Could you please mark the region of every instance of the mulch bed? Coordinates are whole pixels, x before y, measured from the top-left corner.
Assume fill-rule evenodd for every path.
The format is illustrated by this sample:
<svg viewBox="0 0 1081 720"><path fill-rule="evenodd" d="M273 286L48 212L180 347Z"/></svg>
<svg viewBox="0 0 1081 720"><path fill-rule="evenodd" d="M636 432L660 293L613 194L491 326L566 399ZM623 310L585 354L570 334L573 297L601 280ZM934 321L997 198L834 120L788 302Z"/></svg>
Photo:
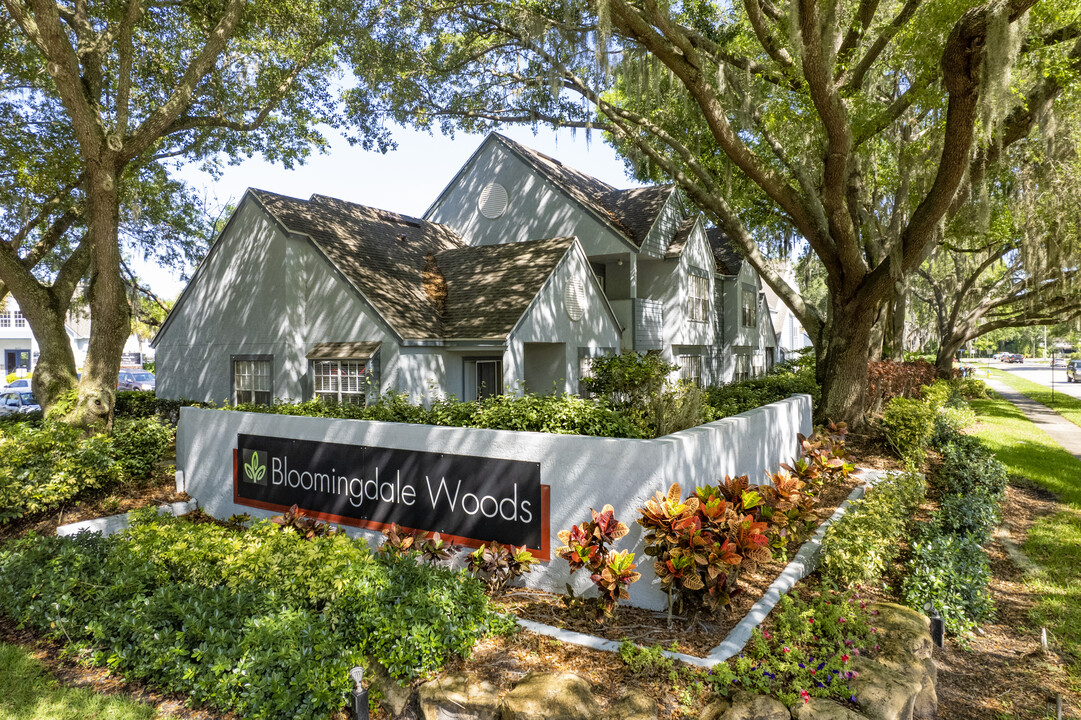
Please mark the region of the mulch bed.
<svg viewBox="0 0 1081 720"><path fill-rule="evenodd" d="M1036 601L1035 591L1030 588L998 539L989 548L993 572L992 587L997 607L996 617L974 637L959 644L952 640L934 656L939 668L940 719L945 720L999 720L1006 716L1022 720L1054 718L1056 696L1063 697L1063 717L1081 717L1081 694L1071 690L1078 680L1068 676L1064 659L1040 649L1040 628L1031 626L1028 613ZM685 675L675 682L664 673L654 677L635 677L615 654L590 650L524 631L511 638L485 638L475 647L470 658L453 660L446 672L465 672L507 691L528 672L561 670L579 673L591 681L595 695L604 707L628 689L643 690L658 702L661 720L696 717L712 696ZM630 638L641 644L657 644L700 655L716 645L746 611L738 608L727 618L707 621L715 626L705 634L699 624L685 630L683 620L669 632L665 614L620 607L615 620L598 627L591 612L570 613L557 595L514 589L502 602L528 618L614 639ZM138 683L128 683L99 668L87 668L62 656L62 647L0 618L0 640L28 647L62 683L91 687L103 693L122 693L154 704L163 716L199 720L232 720L232 715L185 707L182 698L170 696ZM126 511L136 507L188 499L175 493L171 474L123 497L98 497L67 509L62 513L0 527L0 541L31 531L52 532L57 524ZM1036 520L1061 508L1050 493L1017 480L1008 488L1003 523L1013 541L1021 543ZM850 434L847 443L864 468L901 469L879 437ZM736 598L749 607L784 565L778 561L762 569L761 578L748 574L748 590ZM860 589L865 599L896 601L904 550L896 568L881 585ZM828 591L831 587L815 573L796 586L801 595ZM823 508L838 505L850 487L836 500L823 498ZM935 506L928 501L917 514L924 519ZM374 720L390 719L381 709L372 715ZM927 464L932 468L938 459L931 454Z"/></svg>
<svg viewBox="0 0 1081 720"><path fill-rule="evenodd" d="M733 596L730 610L715 616L691 618L677 617L669 627L667 612L658 612L626 606L620 606L614 616L598 623L592 602L568 606L564 595L523 588L514 588L496 602L521 618L617 641L629 640L642 645L661 645L667 649L702 657L723 641L727 635L761 597L806 540L810 533L789 542L786 557L779 557L751 572L740 572L739 593ZM848 496L859 482L851 475L846 482L824 488L815 512L820 522L828 518ZM636 560L640 563L652 562L652 558L639 553Z"/></svg>

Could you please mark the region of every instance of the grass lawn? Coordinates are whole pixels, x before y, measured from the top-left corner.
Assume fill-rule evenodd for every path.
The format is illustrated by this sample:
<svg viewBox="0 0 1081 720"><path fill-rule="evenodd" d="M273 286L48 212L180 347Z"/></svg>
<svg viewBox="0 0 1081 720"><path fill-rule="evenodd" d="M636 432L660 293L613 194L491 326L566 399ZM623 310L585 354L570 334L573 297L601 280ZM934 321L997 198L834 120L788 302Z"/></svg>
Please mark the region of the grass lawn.
<svg viewBox="0 0 1081 720"><path fill-rule="evenodd" d="M148 720L155 717L155 710L152 706L119 697L103 695L88 689L63 687L49 676L44 666L21 647L0 643L0 688L4 689L0 696L0 720Z"/></svg>
<svg viewBox="0 0 1081 720"><path fill-rule="evenodd" d="M1014 389L1030 398L1051 408L1063 417L1076 425L1081 426L1081 400L1073 397L1062 392L1056 391L1052 403L1052 392L1050 388L1014 374L997 369L991 368L991 377L1002 381ZM1061 384L1065 385L1065 374L1063 370ZM1057 375L1055 384L1060 384Z"/></svg>
<svg viewBox="0 0 1081 720"><path fill-rule="evenodd" d="M1012 403L997 398L970 402L978 414L981 425L977 433L995 452L1011 473L1027 478L1056 494L1066 509L1055 515L1042 518L1031 530L1023 549L1043 570L1026 581L1041 596L1032 618L1034 625L1045 627L1063 650L1072 657L1072 673L1081 683L1081 463L1031 422Z"/></svg>

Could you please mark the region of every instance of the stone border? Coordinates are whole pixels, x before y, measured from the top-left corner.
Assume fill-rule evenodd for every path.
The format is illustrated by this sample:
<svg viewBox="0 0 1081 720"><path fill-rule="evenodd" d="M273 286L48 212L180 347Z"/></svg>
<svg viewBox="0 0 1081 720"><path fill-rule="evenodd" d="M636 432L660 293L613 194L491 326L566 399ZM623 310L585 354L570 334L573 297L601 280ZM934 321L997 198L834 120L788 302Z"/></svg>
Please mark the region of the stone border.
<svg viewBox="0 0 1081 720"><path fill-rule="evenodd" d="M110 535L121 531L130 526L130 513L116 515L82 521L56 527L56 535L60 537L76 535L81 532L99 532L105 535ZM161 505L157 508L159 512L167 512L175 516L183 515L197 508L199 503L193 501Z"/></svg>
<svg viewBox="0 0 1081 720"><path fill-rule="evenodd" d="M817 566L821 553L822 540L828 526L844 515L852 501L862 498L868 486L875 484L887 473L875 470L864 470L858 474L860 482L829 518L822 523L811 538L807 540L762 597L728 634L723 642L712 649L705 658L672 651L662 650L664 656L692 665L708 668L739 653L750 639L753 631L768 615L779 600L800 580L812 572ZM568 643L602 651L617 652L620 643L595 636L564 629L533 621L518 618L517 623L527 630Z"/></svg>

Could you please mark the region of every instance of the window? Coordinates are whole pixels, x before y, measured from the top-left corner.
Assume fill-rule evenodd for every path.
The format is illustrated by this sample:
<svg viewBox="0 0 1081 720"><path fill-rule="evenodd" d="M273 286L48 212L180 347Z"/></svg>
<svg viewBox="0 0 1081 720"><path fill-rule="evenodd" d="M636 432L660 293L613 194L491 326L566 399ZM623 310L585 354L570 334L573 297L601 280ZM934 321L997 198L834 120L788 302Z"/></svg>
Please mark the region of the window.
<svg viewBox="0 0 1081 720"><path fill-rule="evenodd" d="M233 375L233 404L250 403L268 405L273 402L272 377L273 355L237 355L232 357Z"/></svg>
<svg viewBox="0 0 1081 720"><path fill-rule="evenodd" d="M5 309L0 311L0 328L10 328L12 323L11 316L10 312Z"/></svg>
<svg viewBox="0 0 1081 720"><path fill-rule="evenodd" d="M327 360L318 360L313 362L314 391L316 396L322 399L340 403L360 405L366 404L367 391L369 384L369 379L366 373L368 369L366 363L357 361Z"/></svg>
<svg viewBox="0 0 1081 720"><path fill-rule="evenodd" d="M697 322L706 322L709 314L709 301L708 288L709 280L707 275L697 273L702 272L692 268L690 276L689 274L688 303L687 314L690 321Z"/></svg>
<svg viewBox="0 0 1081 720"><path fill-rule="evenodd" d="M747 380L751 378L752 364L752 359L750 354L742 353L738 353L734 356L735 362L735 369L733 381L737 382Z"/></svg>
<svg viewBox="0 0 1081 720"><path fill-rule="evenodd" d="M746 327L753 327L757 326L757 313L758 299L754 287L750 285L743 285L741 289L741 324Z"/></svg>
<svg viewBox="0 0 1081 720"><path fill-rule="evenodd" d="M476 360L476 376L477 398L481 399L502 394L502 360Z"/></svg>
<svg viewBox="0 0 1081 720"><path fill-rule="evenodd" d="M677 356L677 362L680 367L679 372L679 381L691 384L697 387L701 387L702 381L702 359L701 355L681 355Z"/></svg>
<svg viewBox="0 0 1081 720"><path fill-rule="evenodd" d="M593 272L597 279L602 291L607 293L606 282L606 266L604 263L596 262L591 262L590 265Z"/></svg>
<svg viewBox="0 0 1081 720"><path fill-rule="evenodd" d="M26 327L26 321L24 316L21 310L14 310L14 326L20 328Z"/></svg>

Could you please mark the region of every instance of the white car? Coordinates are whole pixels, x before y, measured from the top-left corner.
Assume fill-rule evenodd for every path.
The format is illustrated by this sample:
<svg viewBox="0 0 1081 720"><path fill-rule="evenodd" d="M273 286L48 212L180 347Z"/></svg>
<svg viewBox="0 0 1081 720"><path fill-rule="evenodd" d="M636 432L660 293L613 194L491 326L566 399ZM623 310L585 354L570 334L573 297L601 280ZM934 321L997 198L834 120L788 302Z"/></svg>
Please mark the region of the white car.
<svg viewBox="0 0 1081 720"><path fill-rule="evenodd" d="M31 378L21 378L12 381L0 389L0 392L5 392L11 390L20 390L31 391Z"/></svg>
<svg viewBox="0 0 1081 720"><path fill-rule="evenodd" d="M0 415L7 415L19 413L27 413L41 410L40 406L35 400L31 392L27 390L0 391Z"/></svg>

